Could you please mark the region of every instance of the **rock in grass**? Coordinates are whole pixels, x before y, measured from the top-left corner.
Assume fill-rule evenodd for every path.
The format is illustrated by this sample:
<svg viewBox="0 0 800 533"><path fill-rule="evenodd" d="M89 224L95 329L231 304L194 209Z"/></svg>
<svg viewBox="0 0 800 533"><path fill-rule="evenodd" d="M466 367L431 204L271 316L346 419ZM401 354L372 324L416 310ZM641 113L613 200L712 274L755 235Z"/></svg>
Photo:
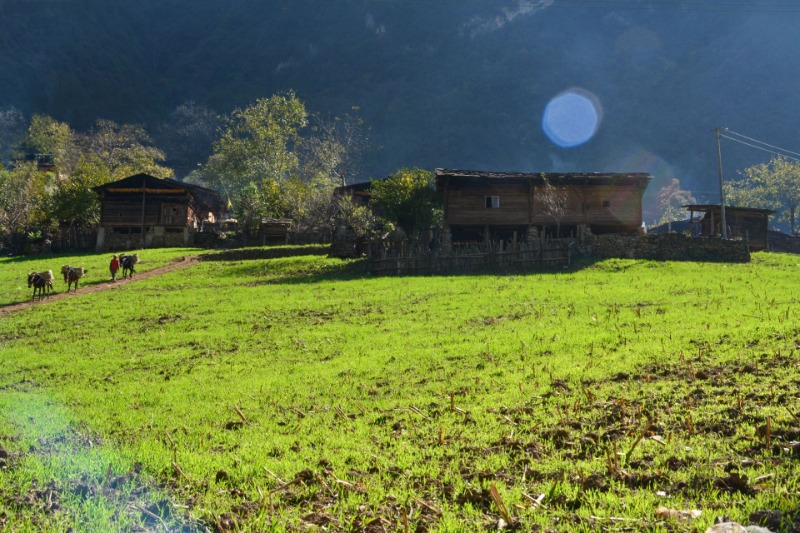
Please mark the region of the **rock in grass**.
<svg viewBox="0 0 800 533"><path fill-rule="evenodd" d="M734 522L724 522L710 526L706 529L706 533L772 533L772 531L764 527L752 525L745 527L738 523Z"/></svg>
<svg viewBox="0 0 800 533"><path fill-rule="evenodd" d="M706 529L706 533L747 533L747 529L746 529L741 525L735 522L724 522L710 526Z"/></svg>

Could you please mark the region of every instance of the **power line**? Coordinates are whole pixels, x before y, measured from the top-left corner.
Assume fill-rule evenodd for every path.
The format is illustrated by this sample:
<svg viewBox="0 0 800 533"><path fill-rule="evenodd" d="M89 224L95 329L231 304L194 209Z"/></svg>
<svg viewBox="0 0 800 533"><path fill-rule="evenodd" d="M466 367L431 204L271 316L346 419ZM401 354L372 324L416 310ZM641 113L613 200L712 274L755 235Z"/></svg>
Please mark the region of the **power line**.
<svg viewBox="0 0 800 533"><path fill-rule="evenodd" d="M800 161L800 157L793 157L796 156L800 156L800 153L795 152L771 145L767 143L737 133L727 129L723 129L721 130L739 136L752 142L748 142L719 132L720 137L763 151L792 160L797 162Z"/></svg>
<svg viewBox="0 0 800 533"><path fill-rule="evenodd" d="M670 2L660 2L656 1L643 3L638 1L614 0L562 0L549 4L543 2L537 3L516 2L439 0L359 0L365 3L374 3L418 5L451 5L463 7L510 8L569 9L604 9L608 8L624 10L653 11L749 13L800 13L800 4L763 4L747 2L733 3L719 3L687 2L677 5Z"/></svg>
<svg viewBox="0 0 800 533"><path fill-rule="evenodd" d="M800 157L800 153L778 147L770 144L747 136L731 130L727 128L723 129L728 133L748 140L773 149Z"/></svg>

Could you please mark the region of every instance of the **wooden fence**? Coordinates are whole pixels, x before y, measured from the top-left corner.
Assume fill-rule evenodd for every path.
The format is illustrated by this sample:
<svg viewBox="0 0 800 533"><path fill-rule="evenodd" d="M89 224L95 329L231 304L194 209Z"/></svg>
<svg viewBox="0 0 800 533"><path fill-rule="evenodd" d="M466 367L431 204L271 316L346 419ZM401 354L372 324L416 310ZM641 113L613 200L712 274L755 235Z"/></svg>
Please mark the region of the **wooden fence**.
<svg viewBox="0 0 800 533"><path fill-rule="evenodd" d="M371 243L367 258L371 273L386 275L419 275L476 272L502 272L525 271L553 268L568 266L575 246L575 239L551 239L532 243L509 243L499 242L453 245L451 250L437 250L403 241L396 243Z"/></svg>

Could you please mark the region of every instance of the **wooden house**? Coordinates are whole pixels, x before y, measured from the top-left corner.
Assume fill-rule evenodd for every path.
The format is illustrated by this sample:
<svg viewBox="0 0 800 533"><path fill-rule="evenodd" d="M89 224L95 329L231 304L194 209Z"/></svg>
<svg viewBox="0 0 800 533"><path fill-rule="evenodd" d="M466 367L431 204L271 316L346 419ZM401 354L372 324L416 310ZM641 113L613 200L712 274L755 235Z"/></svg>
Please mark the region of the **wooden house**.
<svg viewBox="0 0 800 533"><path fill-rule="evenodd" d="M769 217L776 212L768 209L749 208L725 206L725 215L728 239L747 240L752 251L765 250L768 246L768 229ZM688 205L682 206L690 212L689 224L692 236L721 236L721 208L719 204L711 205Z"/></svg>
<svg viewBox="0 0 800 533"><path fill-rule="evenodd" d="M194 244L194 235L211 227L221 218L224 204L218 192L210 189L170 179L161 179L142 173L118 181L92 188L99 196L101 209L96 248L100 250L115 250L142 247L183 246Z"/></svg>
<svg viewBox="0 0 800 533"><path fill-rule="evenodd" d="M566 236L576 233L579 226L586 226L594 234L613 233L633 233L640 230L642 223L642 196L652 176L645 173L526 173L436 169L437 190L442 196L445 223L453 242L499 240L531 238L531 233Z"/></svg>

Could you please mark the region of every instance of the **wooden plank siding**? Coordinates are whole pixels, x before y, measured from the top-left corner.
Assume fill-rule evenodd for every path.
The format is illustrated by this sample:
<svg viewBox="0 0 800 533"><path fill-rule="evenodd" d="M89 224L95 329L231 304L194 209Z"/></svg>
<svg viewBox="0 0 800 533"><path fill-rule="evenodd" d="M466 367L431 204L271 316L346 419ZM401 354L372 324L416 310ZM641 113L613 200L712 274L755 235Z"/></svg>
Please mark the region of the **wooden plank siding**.
<svg viewBox="0 0 800 533"><path fill-rule="evenodd" d="M221 218L222 202L218 192L209 189L168 179L160 179L144 174L138 174L121 180L93 188L100 198L100 226L111 228L148 228L156 226L174 229L188 227L207 219L210 213L215 219Z"/></svg>
<svg viewBox="0 0 800 533"><path fill-rule="evenodd" d="M497 184L492 187L482 185L461 187L451 187L447 196L447 204L448 222L452 224L477 225L490 224L527 225L529 221L529 213L530 207L527 184ZM487 208L485 202L487 196L499 196L500 200L499 208Z"/></svg>
<svg viewBox="0 0 800 533"><path fill-rule="evenodd" d="M437 169L437 188L442 195L446 222L451 228L468 227L510 228L524 226L552 227L556 225L556 220L550 216L542 203L540 191L549 184L565 192L564 211L560 223L561 227L583 224L588 226L596 233L630 233L638 230L642 222L642 196L651 178L648 174L540 174L506 173ZM499 207L487 207L487 197L499 197Z"/></svg>
<svg viewBox="0 0 800 533"><path fill-rule="evenodd" d="M768 233L769 217L773 215L776 211L765 209L749 208L726 206L726 222L729 239L747 239L751 251L763 250L768 248ZM691 233L705 236L719 236L721 232L721 210L719 205L688 205L683 207L690 211L690 224L693 228ZM695 221L695 212L702 213L702 219ZM699 229L695 228L699 224Z"/></svg>
<svg viewBox="0 0 800 533"><path fill-rule="evenodd" d="M146 196L144 204L144 226L168 226L185 227L189 218L185 207L188 202L186 195L174 196L160 195L156 196ZM101 204L101 225L110 227L121 226L142 226L142 202L140 193L138 199L120 198L106 197ZM178 220L174 218L168 221L164 215L166 208L182 208L183 217Z"/></svg>

